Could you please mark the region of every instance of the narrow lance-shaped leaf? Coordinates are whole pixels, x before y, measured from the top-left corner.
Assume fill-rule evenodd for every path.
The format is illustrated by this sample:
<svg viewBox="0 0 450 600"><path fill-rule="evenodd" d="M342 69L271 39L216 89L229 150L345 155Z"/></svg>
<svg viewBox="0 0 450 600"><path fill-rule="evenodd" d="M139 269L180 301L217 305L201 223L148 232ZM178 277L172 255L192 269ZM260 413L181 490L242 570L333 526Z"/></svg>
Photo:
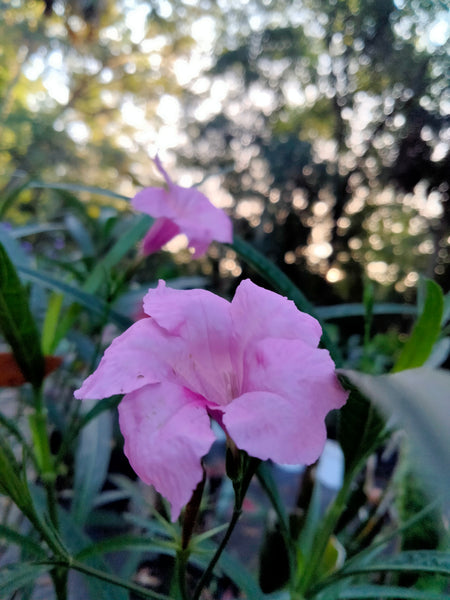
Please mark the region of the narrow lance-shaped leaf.
<svg viewBox="0 0 450 600"><path fill-rule="evenodd" d="M18 269L22 276L28 280L35 282L47 288L62 292L68 295L75 301L100 316L108 314L110 318L119 328L125 329L133 323L129 318L114 311L110 310L109 305L91 293L87 293L62 281L58 280L51 276L41 271L37 271L19 265ZM61 335L59 325L55 334L57 340L61 340ZM73 322L76 317L76 311L71 318Z"/></svg>
<svg viewBox="0 0 450 600"><path fill-rule="evenodd" d="M417 551L406 551L389 558L389 560L383 560L365 565L357 566L347 569L344 567L339 575L342 576L352 576L358 574L387 571L425 573L429 573L450 576L450 552L425 550L419 550Z"/></svg>
<svg viewBox="0 0 450 600"><path fill-rule="evenodd" d="M105 275L109 273L114 266L134 247L137 242L141 240L153 221L149 216L145 215L138 218L127 232L117 241L103 258L96 266L86 281L83 286L84 292L93 293L97 290L104 279Z"/></svg>
<svg viewBox="0 0 450 600"><path fill-rule="evenodd" d="M39 387L43 381L45 367L38 330L30 310L26 293L22 286L16 271L3 246L0 243L0 329L11 347L17 362L26 380L32 383L34 387Z"/></svg>
<svg viewBox="0 0 450 600"><path fill-rule="evenodd" d="M375 406L366 398L365 398L355 386L351 386L349 398L339 414L339 428L338 432L339 440L341 446L344 454L346 470L347 473L358 463L365 457L372 452L381 440L383 430L385 425L384 420Z"/></svg>
<svg viewBox="0 0 450 600"><path fill-rule="evenodd" d="M55 343L58 324L60 317L63 300L63 294L61 293L53 292L49 298L47 309L42 329L42 349L45 354L50 354L57 348Z"/></svg>
<svg viewBox="0 0 450 600"><path fill-rule="evenodd" d="M411 369L422 366L431 354L433 347L439 336L444 307L444 298L442 290L438 284L431 280L426 280L426 293L423 311L416 323L410 336L405 344L397 361L391 372L398 372L407 369Z"/></svg>
<svg viewBox="0 0 450 600"><path fill-rule="evenodd" d="M450 427L450 375L447 371L422 367L387 375L373 376L349 370L342 370L341 373L368 398L374 402L389 416L393 419L394 424L406 430L410 437L413 463L434 489L446 493L450 493L450 483L447 475L450 468L450 447L448 442Z"/></svg>
<svg viewBox="0 0 450 600"><path fill-rule="evenodd" d="M319 595L315 597L318 600L367 600L371 599L376 600L392 599L399 600L450 600L450 595L430 591L430 590L423 591L412 588L404 588L396 586L386 586L365 584L359 585L347 586L342 590L336 590L335 588L327 589Z"/></svg>
<svg viewBox="0 0 450 600"><path fill-rule="evenodd" d="M75 522L80 524L85 521L93 505L95 498L105 481L111 453L112 419L111 412L104 411L84 427L79 438L75 461L74 495L72 505L72 514ZM90 402L86 400L85 405Z"/></svg>
<svg viewBox="0 0 450 600"><path fill-rule="evenodd" d="M25 563L21 563L19 564L9 565L0 570L0 597L6 598L21 588L31 583L44 573L49 571L51 569L51 565L47 564Z"/></svg>
<svg viewBox="0 0 450 600"><path fill-rule="evenodd" d="M39 558L42 558L43 554L43 550L42 546L33 540L30 536L24 535L16 531L11 528L4 525L0 524L0 539L6 540L10 543L17 545L22 548L22 550Z"/></svg>

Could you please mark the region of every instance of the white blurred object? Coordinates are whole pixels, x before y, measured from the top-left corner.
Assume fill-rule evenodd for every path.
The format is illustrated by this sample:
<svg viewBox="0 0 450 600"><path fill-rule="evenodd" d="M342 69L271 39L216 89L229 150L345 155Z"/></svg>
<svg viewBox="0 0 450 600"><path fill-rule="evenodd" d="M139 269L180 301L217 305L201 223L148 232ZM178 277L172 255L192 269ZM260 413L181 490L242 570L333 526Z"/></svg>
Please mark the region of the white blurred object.
<svg viewBox="0 0 450 600"><path fill-rule="evenodd" d="M320 483L329 488L335 490L339 490L342 486L344 474L344 456L340 445L335 440L327 440L317 468L316 476Z"/></svg>

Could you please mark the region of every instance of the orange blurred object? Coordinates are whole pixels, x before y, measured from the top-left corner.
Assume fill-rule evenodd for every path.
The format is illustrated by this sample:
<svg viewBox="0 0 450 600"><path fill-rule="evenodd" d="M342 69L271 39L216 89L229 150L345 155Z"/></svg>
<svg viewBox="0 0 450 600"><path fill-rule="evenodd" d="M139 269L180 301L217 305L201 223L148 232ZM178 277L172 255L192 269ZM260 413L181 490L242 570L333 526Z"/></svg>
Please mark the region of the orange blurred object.
<svg viewBox="0 0 450 600"><path fill-rule="evenodd" d="M0 353L0 387L16 387L26 383L26 380L12 353ZM45 375L49 374L58 368L61 364L63 360L60 356L45 356Z"/></svg>

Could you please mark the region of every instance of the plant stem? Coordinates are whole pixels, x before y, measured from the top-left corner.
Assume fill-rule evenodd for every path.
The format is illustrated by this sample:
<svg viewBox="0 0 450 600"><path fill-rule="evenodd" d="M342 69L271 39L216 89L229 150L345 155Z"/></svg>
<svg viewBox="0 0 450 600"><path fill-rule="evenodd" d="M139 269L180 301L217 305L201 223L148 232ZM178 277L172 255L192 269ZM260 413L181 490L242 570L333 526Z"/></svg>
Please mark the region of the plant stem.
<svg viewBox="0 0 450 600"><path fill-rule="evenodd" d="M58 526L57 503L55 485L56 475L54 461L51 454L47 429L47 417L42 395L42 387L33 387L35 412L31 415L29 420L32 436L34 452L36 457L36 461L46 490L47 498L47 507L51 521L57 531Z"/></svg>
<svg viewBox="0 0 450 600"><path fill-rule="evenodd" d="M227 544L242 512L242 505L252 478L261 461L260 460L249 456L244 451L239 451L231 440L228 440L229 446L227 450L228 454L227 472L230 478L233 482L235 497L234 507L232 517L222 540L208 566L199 581L194 592L192 600L199 600L200 594L202 590L208 583L212 575L214 568Z"/></svg>
<svg viewBox="0 0 450 600"><path fill-rule="evenodd" d="M188 595L186 585L186 568L190 552L186 549L182 549L177 551L175 559L175 564L170 593L171 597L173 597L177 600L188 600Z"/></svg>
<svg viewBox="0 0 450 600"><path fill-rule="evenodd" d="M241 508L237 508L235 506L232 517L224 536L214 555L200 579L193 594L193 600L197 600L200 598L200 594L202 590L208 583L212 575L214 569L223 551L226 546L237 523L242 512Z"/></svg>
<svg viewBox="0 0 450 600"><path fill-rule="evenodd" d="M33 386L35 412L30 417L30 426L32 437L35 457L46 492L47 505L50 521L57 532L59 528L58 511L55 485L56 477L55 464L50 449L47 427L47 416L42 394L42 386ZM51 575L57 600L66 600L67 596L67 584L68 576L66 568L56 567L51 571Z"/></svg>

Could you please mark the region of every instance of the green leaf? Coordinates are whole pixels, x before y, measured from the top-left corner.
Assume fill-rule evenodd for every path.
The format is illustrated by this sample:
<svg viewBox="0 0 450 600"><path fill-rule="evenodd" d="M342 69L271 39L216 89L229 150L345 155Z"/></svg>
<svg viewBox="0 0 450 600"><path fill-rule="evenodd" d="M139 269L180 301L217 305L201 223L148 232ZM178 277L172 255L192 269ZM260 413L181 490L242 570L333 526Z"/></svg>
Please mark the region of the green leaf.
<svg viewBox="0 0 450 600"><path fill-rule="evenodd" d="M418 590L411 588L405 588L394 586L386 586L365 584L367 585L355 585L347 587L343 590L339 591L331 589L326 591L326 593L316 596L317 600L357 600L372 599L379 600L391 598L401 600L450 600L450 595Z"/></svg>
<svg viewBox="0 0 450 600"><path fill-rule="evenodd" d="M9 209L19 196L23 190L29 187L29 181L27 180L26 182L13 187L10 191L5 194L1 200L0 205L0 221L4 220L6 214Z"/></svg>
<svg viewBox="0 0 450 600"><path fill-rule="evenodd" d="M438 338L440 331L444 308L444 298L442 290L438 284L431 280L426 280L426 296L423 311L415 325L411 334L404 346L398 359L391 372L397 372L422 366L431 354L434 345Z"/></svg>
<svg viewBox="0 0 450 600"><path fill-rule="evenodd" d="M267 495L282 527L287 531L289 527L289 520L286 512L284 503L282 500L271 472L269 465L265 462L261 462L256 472L257 477L260 484Z"/></svg>
<svg viewBox="0 0 450 600"><path fill-rule="evenodd" d="M56 350L57 342L56 334L62 306L64 295L58 292L53 292L49 297L47 309L42 329L42 350L45 355L50 355Z"/></svg>
<svg viewBox="0 0 450 600"><path fill-rule="evenodd" d="M123 235L119 239L102 259L97 264L83 286L83 291L91 293L96 292L104 279L110 272L113 267L140 241L148 230L153 221L151 217L144 215L136 219L132 227Z"/></svg>
<svg viewBox="0 0 450 600"><path fill-rule="evenodd" d="M95 405L86 413L80 416L78 421L67 431L62 442L62 444L57 456L57 462L61 461L70 447L73 441L78 435L80 431L94 419L103 412L108 410L117 408L117 407L123 397L119 395L115 395L115 396L97 401Z"/></svg>
<svg viewBox="0 0 450 600"><path fill-rule="evenodd" d="M31 181L23 187L43 189L47 189L62 190L72 192L88 192L93 194L111 198L129 201L128 197L106 189L98 187L79 184L59 183L48 183L37 181Z"/></svg>
<svg viewBox="0 0 450 600"><path fill-rule="evenodd" d="M173 542L160 540L143 536L125 535L120 535L109 539L103 540L85 548L74 557L78 560L84 560L90 557L112 552L123 551L136 551L162 553L174 556L178 546Z"/></svg>
<svg viewBox="0 0 450 600"><path fill-rule="evenodd" d="M13 420L7 417L2 413L0 411L0 424L12 435L13 435L20 444L22 448L26 449L29 453L31 457L33 454L26 439L25 438L22 433Z"/></svg>
<svg viewBox="0 0 450 600"><path fill-rule="evenodd" d="M72 515L76 523L81 524L85 522L93 506L95 498L105 482L112 449L111 439L112 435L112 414L108 411L103 411L83 428L79 437L75 460L74 493L72 504Z"/></svg>
<svg viewBox="0 0 450 600"><path fill-rule="evenodd" d="M0 570L0 593L2 598L6 598L8 595L12 594L21 588L33 582L39 577L51 569L51 565L34 563L23 563L19 564L8 565Z"/></svg>
<svg viewBox="0 0 450 600"><path fill-rule="evenodd" d="M0 524L0 539L6 540L10 543L20 546L23 550L38 557L42 558L44 551L41 545L36 542L29 536L24 535L4 525Z"/></svg>
<svg viewBox="0 0 450 600"><path fill-rule="evenodd" d="M387 560L365 565L356 566L349 568L344 567L339 574L340 577L345 577L375 572L401 572L430 573L450 576L450 552L426 550L418 550L416 551L405 551L391 557Z"/></svg>
<svg viewBox="0 0 450 600"><path fill-rule="evenodd" d="M344 303L345 304L317 307L315 309L318 316L323 320L337 319L360 316L362 317L366 314L366 309L362 303ZM382 303L378 304L373 304L372 311L374 315L417 315L417 307L408 305L392 303Z"/></svg>
<svg viewBox="0 0 450 600"><path fill-rule="evenodd" d="M59 506L58 519L60 526L59 534L62 540L61 545L64 543L72 555L78 552L83 548L93 543L89 537L74 521L69 513ZM86 577L86 583L90 592L88 598L94 598L97 600L127 600L128 596L124 590L119 588L115 585L109 585L103 581L89 577ZM106 581L107 576L111 573L111 567L103 557L97 556L87 560L84 567L98 570L104 574ZM31 488L33 495L34 502L40 513L44 513L46 504L46 499L43 490L36 485ZM71 556L67 566L72 568L75 561ZM63 563L68 560L67 553L60 559Z"/></svg>
<svg viewBox="0 0 450 600"><path fill-rule="evenodd" d="M21 477L22 468L17 461L11 448L8 444L4 436L0 436L0 492L8 496L19 508L27 516L29 505L29 499L26 488Z"/></svg>
<svg viewBox="0 0 450 600"><path fill-rule="evenodd" d="M372 453L375 448L380 444L383 438L384 421L379 412L372 403L363 396L356 387L350 385L350 394L346 403L339 412L339 421L338 438L344 454L346 470L347 474L359 462ZM348 372L343 371L345 375Z"/></svg>
<svg viewBox="0 0 450 600"><path fill-rule="evenodd" d="M95 248L90 233L80 220L75 216L71 214L65 215L65 222L67 229L71 236L77 243L82 253L83 257L90 257L95 256Z"/></svg>
<svg viewBox="0 0 450 600"><path fill-rule="evenodd" d="M234 236L233 243L230 245L240 257L262 277L279 293L287 297L294 302L299 310L306 312L320 321L317 311L313 305L285 273L278 268L274 263L253 247L238 236ZM324 345L329 351L333 359L339 367L342 362L341 353L339 349L329 336L325 326L322 324L323 333L322 337L322 341Z"/></svg>
<svg viewBox="0 0 450 600"><path fill-rule="evenodd" d="M339 371L368 398L374 402L385 414L393 419L393 423L406 430L410 439L413 465L418 469L429 485L439 492L450 495L450 480L444 474L448 473L450 462L450 446L448 442L450 427L450 372L438 369L434 370L423 367L387 375L373 376L349 370ZM347 413L342 416L342 423L348 432L352 424L344 422L351 419L351 414Z"/></svg>
<svg viewBox="0 0 450 600"><path fill-rule="evenodd" d="M223 571L238 587L244 595L244 597L254 600L264 600L265 596L253 576L242 563L242 561L233 556L230 552L224 551L221 556L218 563L219 566Z"/></svg>
<svg viewBox="0 0 450 600"><path fill-rule="evenodd" d="M18 265L29 266L30 262L30 257L24 250L22 246L15 238L12 234L13 233L0 225L0 243L2 244L8 255L16 266L17 267Z"/></svg>
<svg viewBox="0 0 450 600"><path fill-rule="evenodd" d="M29 308L27 296L22 286L16 271L3 246L0 243L0 329L11 347L17 362L25 378L37 388L41 385L44 375L44 357L41 350L41 344L39 334L34 320Z"/></svg>
<svg viewBox="0 0 450 600"><path fill-rule="evenodd" d="M15 238L20 238L38 234L56 231L64 231L65 229L64 225L58 224L57 225L49 223L38 223L20 227L16 227L11 231L11 235Z"/></svg>
<svg viewBox="0 0 450 600"><path fill-rule="evenodd" d="M91 293L87 293L66 283L56 279L42 271L38 271L22 266L18 266L18 270L24 278L30 281L38 283L44 287L65 293L78 303L99 316L103 317L107 314L112 322L114 322L119 328L124 329L128 328L133 323L129 318L110 309L109 305Z"/></svg>

